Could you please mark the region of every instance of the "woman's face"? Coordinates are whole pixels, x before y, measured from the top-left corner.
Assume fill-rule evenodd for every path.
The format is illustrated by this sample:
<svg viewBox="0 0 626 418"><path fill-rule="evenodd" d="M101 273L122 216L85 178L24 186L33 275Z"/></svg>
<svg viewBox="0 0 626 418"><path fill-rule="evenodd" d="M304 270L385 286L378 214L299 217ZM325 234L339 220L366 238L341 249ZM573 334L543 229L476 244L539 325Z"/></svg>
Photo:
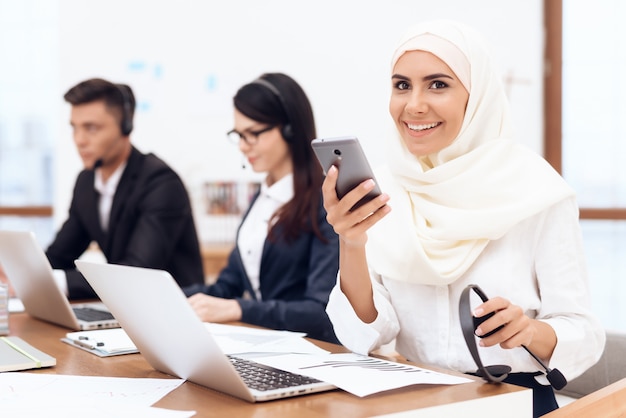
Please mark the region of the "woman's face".
<svg viewBox="0 0 626 418"><path fill-rule="evenodd" d="M407 148L415 156L423 156L438 152L452 143L457 136L461 128L469 95L466 89L447 64L431 53L417 50L404 53L395 64L392 76L392 90L389 107L390 113Z"/></svg>
<svg viewBox="0 0 626 418"><path fill-rule="evenodd" d="M250 141L240 139L239 144L240 151L245 155L248 162L255 172L266 172L268 185L272 184L293 171L291 156L288 145L282 136L279 125L274 127L266 123L256 121L247 117L235 109L234 114L234 130Z"/></svg>

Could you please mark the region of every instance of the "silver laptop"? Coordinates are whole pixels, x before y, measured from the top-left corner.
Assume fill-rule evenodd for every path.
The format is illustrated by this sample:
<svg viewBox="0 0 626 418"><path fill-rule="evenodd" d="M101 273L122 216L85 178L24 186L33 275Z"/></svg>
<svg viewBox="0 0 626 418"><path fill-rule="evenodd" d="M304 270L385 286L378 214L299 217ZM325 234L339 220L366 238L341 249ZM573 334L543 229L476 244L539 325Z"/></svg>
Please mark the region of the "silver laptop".
<svg viewBox="0 0 626 418"><path fill-rule="evenodd" d="M77 260L76 265L105 304L119 321L122 327L151 366L160 371L251 402L264 401L335 389L333 385L295 374L274 369L245 358L224 355L211 334L193 310L179 286L168 272L160 270L99 263ZM267 373L280 374L281 383L264 387L250 380L246 372L240 369L253 368Z"/></svg>
<svg viewBox="0 0 626 418"><path fill-rule="evenodd" d="M102 303L70 304L67 298L61 291L55 282L51 266L43 250L37 242L34 234L29 231L0 231L0 264L14 289L17 297L21 300L27 313L36 318L60 325L73 330L85 330L111 328L119 327L119 324Z"/></svg>

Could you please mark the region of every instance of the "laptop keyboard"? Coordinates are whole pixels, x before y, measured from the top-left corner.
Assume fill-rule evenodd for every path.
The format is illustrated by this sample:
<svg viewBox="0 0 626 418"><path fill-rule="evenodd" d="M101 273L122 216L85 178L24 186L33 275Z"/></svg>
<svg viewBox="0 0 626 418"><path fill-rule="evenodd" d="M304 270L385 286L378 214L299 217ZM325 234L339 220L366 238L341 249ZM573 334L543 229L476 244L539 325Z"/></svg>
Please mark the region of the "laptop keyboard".
<svg viewBox="0 0 626 418"><path fill-rule="evenodd" d="M77 308L72 308L79 320L87 321L94 322L92 321L110 320L114 319L113 315L109 312L87 307L81 307Z"/></svg>
<svg viewBox="0 0 626 418"><path fill-rule="evenodd" d="M228 356L237 371L241 376L246 384L251 388L261 391L265 391L275 389L293 387L307 384L320 382L319 380L305 376L273 368L259 363L236 357Z"/></svg>

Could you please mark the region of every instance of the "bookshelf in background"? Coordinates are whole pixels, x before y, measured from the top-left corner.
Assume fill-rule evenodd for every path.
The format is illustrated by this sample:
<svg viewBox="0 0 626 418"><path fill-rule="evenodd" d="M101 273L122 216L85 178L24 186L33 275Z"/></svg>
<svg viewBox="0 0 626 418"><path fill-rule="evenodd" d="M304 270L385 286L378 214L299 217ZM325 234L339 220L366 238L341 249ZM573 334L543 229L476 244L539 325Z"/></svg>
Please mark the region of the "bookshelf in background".
<svg viewBox="0 0 626 418"><path fill-rule="evenodd" d="M209 283L213 281L221 269L226 265L228 256L234 245L237 229L244 212L247 208L254 194L259 188L259 182L225 181L208 181L203 184L202 191L203 208L200 220L200 225L202 240L202 251L206 281Z"/></svg>

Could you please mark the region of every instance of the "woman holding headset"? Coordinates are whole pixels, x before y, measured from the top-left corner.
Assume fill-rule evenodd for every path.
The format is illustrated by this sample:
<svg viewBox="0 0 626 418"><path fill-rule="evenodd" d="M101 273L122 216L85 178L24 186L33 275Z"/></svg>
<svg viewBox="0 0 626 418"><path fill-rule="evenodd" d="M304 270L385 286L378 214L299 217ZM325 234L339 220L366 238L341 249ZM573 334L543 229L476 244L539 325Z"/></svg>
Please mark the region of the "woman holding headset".
<svg viewBox="0 0 626 418"><path fill-rule="evenodd" d="M340 341L354 352L367 353L396 339L396 350L408 359L474 374L477 367L466 345L460 323L459 302L467 286L479 285L491 299L473 306L473 317L490 317L476 328L484 363L509 365L513 372L503 381L533 388L535 417L558 407L553 392L541 372L542 368L522 346L572 380L594 364L602 353L605 337L602 327L590 311L590 300L575 193L545 160L514 141L508 104L500 78L481 35L465 25L448 21L423 22L411 28L398 45L392 57L390 111L398 133L388 140L388 165L375 174L383 194L352 212L350 207L373 188L373 180L367 180L339 200L335 191L338 170L330 169L323 186L328 219L340 237L340 276L326 307Z"/></svg>

